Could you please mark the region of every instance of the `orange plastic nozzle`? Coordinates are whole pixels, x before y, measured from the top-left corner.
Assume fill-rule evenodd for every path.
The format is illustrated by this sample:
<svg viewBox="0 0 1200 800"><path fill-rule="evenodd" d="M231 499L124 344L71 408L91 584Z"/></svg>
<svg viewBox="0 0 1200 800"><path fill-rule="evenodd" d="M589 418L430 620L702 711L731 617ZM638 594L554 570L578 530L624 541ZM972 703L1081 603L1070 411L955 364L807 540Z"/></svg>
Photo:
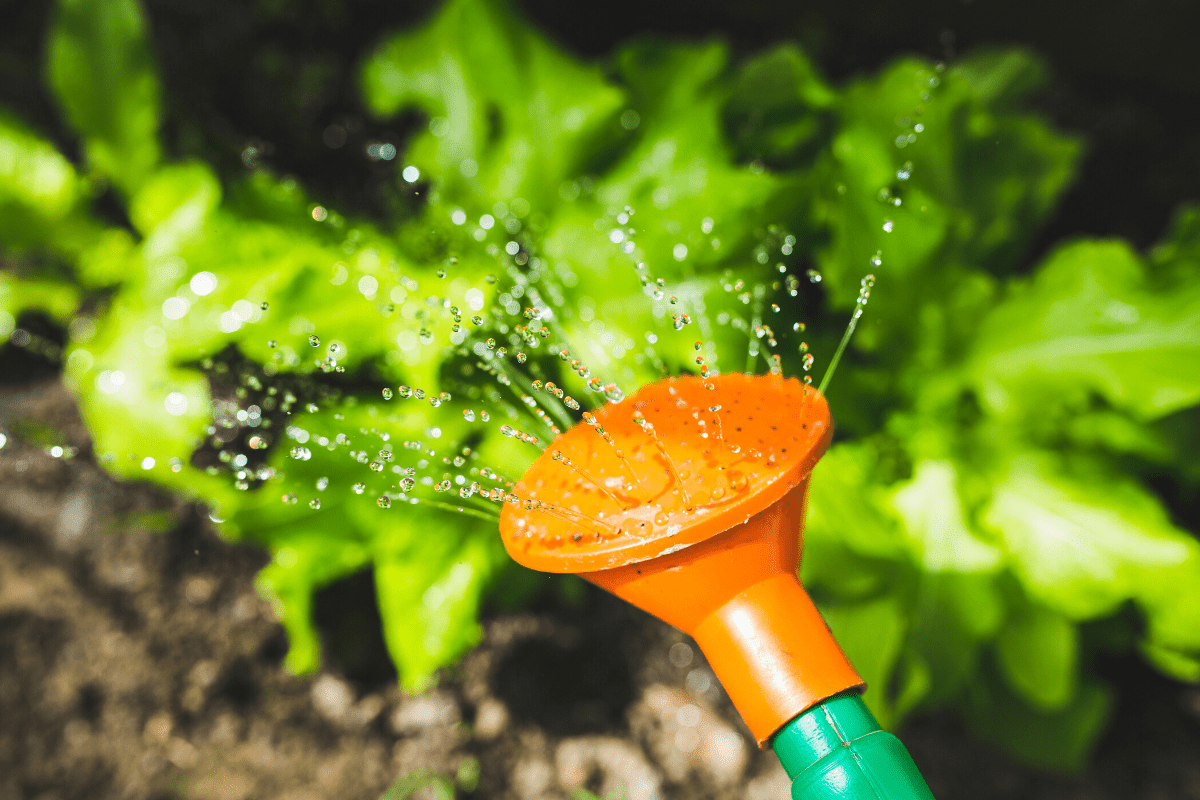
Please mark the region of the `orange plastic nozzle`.
<svg viewBox="0 0 1200 800"><path fill-rule="evenodd" d="M731 374L712 378L682 377L653 384L560 435L513 489L519 504L504 506L500 527L507 550L520 564L543 571L577 573L693 636L760 745L791 718L826 698L861 684L796 577L809 474L830 443L832 423L824 396L793 378Z"/></svg>

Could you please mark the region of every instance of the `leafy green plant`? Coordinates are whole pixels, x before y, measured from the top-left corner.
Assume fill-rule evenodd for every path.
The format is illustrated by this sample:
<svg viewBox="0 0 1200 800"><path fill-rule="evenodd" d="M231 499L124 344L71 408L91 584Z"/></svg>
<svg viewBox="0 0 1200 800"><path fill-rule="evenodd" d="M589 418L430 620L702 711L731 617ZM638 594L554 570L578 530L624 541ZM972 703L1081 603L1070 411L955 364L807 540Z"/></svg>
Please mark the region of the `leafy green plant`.
<svg viewBox="0 0 1200 800"><path fill-rule="evenodd" d="M553 381L588 406L605 395L555 354L562 347L625 388L695 367L694 339L713 368L763 370L773 348L791 373L803 372L799 341L830 354L867 271L879 284L830 397L841 435L814 475L803 578L871 687L867 700L888 726L916 708L955 703L981 730L1043 765L1079 765L1105 718L1109 692L1086 668L1097 651L1138 649L1156 668L1183 680L1200 680L1200 544L1174 520L1145 481L1164 472L1194 487L1200 466L1183 433L1200 431L1200 211L1184 208L1166 242L1144 257L1118 241L1068 241L1030 270L1024 249L1072 175L1081 146L1022 107L1043 76L1038 60L1023 51L979 52L948 68L909 58L840 88L825 83L801 51L789 44L734 65L722 43L629 43L604 64L585 64L561 51L502 5L484 0L451 0L424 27L389 38L362 65L365 104L381 118L416 110L429 121L397 157L397 183L423 202L385 228L324 207L293 180L258 168L223 184L203 161L165 162L158 140L160 93L136 2L62 2L48 49L50 87L84 148L80 165L10 115L0 116L1 330L12 331L24 311L38 308L70 327L64 370L107 467L122 478L152 480L205 501L226 536L260 541L274 556L258 580L289 632L288 666L304 673L320 661L310 602L317 587L372 567L387 644L405 687L418 691L478 638L477 611L485 592L521 594L491 521L441 508L436 497L396 492L390 460L406 445L416 456L492 465L516 478L535 451L465 419L485 408L516 427L566 425L579 417L569 405L541 399L547 422L527 416L528 377ZM527 377L501 371L483 339L528 348ZM132 227L103 222L92 201L109 184L122 200ZM400 384L420 388L439 405L381 399ZM548 311L532 323L521 307Z"/></svg>

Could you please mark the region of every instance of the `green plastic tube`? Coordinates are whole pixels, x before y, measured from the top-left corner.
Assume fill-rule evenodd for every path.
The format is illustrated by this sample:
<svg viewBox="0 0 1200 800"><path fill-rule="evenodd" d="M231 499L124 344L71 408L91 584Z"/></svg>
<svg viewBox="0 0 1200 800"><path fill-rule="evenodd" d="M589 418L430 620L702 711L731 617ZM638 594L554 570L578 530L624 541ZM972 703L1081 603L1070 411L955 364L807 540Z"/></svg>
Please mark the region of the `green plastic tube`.
<svg viewBox="0 0 1200 800"><path fill-rule="evenodd" d="M796 716L772 738L771 744L792 782L791 798L797 800L935 800L904 745L893 734L883 731L856 691L849 691L834 696Z"/></svg>

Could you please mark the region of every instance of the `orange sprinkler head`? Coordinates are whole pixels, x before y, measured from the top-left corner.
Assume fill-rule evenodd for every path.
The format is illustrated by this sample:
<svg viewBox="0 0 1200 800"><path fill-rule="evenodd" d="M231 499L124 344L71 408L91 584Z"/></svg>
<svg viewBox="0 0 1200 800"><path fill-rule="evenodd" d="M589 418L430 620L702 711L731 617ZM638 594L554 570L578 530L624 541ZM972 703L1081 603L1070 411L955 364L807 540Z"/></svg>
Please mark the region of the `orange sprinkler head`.
<svg viewBox="0 0 1200 800"><path fill-rule="evenodd" d="M710 378L676 377L646 387L619 403L606 406L557 438L513 488L519 503L502 508L500 526L505 546L516 561L539 571L579 574L693 636L760 745L795 716L831 696L862 684L797 579L809 474L830 443L833 425L824 396L796 379L735 373Z"/></svg>

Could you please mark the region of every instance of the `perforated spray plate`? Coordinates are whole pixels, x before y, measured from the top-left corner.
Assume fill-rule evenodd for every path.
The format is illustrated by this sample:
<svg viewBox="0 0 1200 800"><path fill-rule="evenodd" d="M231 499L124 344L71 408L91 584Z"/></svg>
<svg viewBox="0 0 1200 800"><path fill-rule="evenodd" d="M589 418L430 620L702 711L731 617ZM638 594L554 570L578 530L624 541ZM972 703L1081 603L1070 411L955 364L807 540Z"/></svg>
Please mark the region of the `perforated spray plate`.
<svg viewBox="0 0 1200 800"><path fill-rule="evenodd" d="M772 504L807 477L829 443L833 428L825 397L793 377L731 373L705 379L694 376L669 379L647 386L621 402L598 409L593 416L557 437L512 489L519 502L503 506L500 533L511 556L526 567L547 572L587 572L645 560L697 543L743 522Z"/></svg>

